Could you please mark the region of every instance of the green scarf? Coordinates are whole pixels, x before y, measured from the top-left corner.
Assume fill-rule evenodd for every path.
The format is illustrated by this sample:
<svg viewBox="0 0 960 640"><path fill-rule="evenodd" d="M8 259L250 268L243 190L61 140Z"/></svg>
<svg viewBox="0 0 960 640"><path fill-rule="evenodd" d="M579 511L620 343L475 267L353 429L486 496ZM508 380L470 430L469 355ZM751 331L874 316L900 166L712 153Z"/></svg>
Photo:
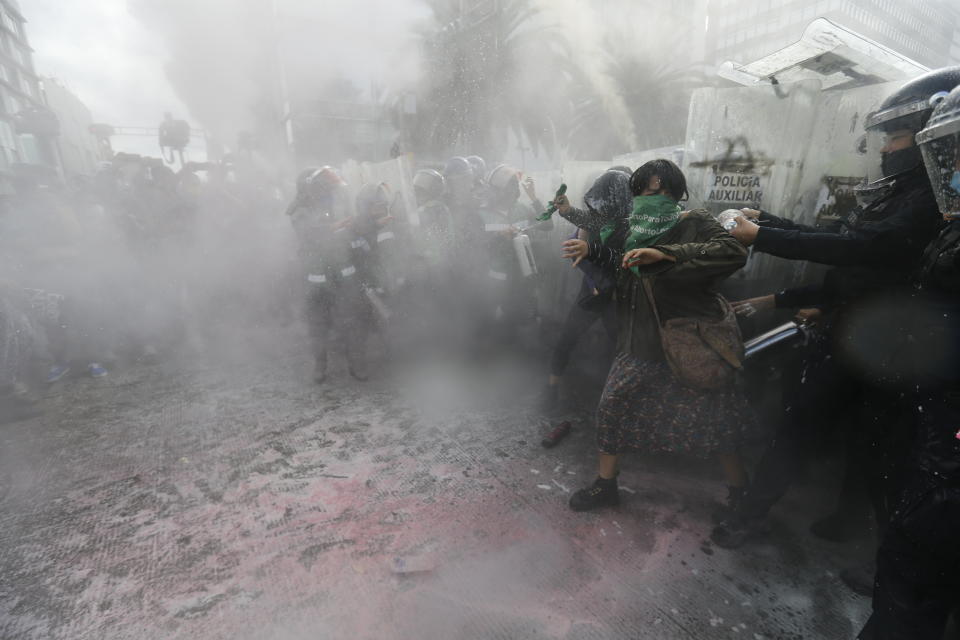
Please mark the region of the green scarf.
<svg viewBox="0 0 960 640"><path fill-rule="evenodd" d="M638 248L643 248L652 246L657 238L674 226L680 218L681 208L675 200L666 195L634 196L634 207L629 219L629 232L624 247L625 252ZM639 275L639 267L630 267L635 274Z"/></svg>

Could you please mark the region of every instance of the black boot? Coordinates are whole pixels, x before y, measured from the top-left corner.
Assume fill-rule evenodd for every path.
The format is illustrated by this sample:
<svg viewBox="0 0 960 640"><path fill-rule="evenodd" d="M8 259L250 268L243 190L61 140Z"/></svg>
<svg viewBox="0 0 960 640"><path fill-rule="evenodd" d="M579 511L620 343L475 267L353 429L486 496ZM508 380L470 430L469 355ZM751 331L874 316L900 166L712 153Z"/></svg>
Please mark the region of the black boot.
<svg viewBox="0 0 960 640"><path fill-rule="evenodd" d="M605 479L598 476L591 486L577 491L571 497L569 501L570 508L575 511L586 511L605 506L614 506L619 504L619 495L616 477L609 479Z"/></svg>
<svg viewBox="0 0 960 640"><path fill-rule="evenodd" d="M713 512L711 516L714 523L719 523L729 518L738 511L747 486L734 487L736 486L728 486L728 493L726 502Z"/></svg>
<svg viewBox="0 0 960 640"><path fill-rule="evenodd" d="M764 518L746 518L734 512L720 523L712 530L710 538L717 546L727 549L738 549L750 540L766 535L770 531Z"/></svg>

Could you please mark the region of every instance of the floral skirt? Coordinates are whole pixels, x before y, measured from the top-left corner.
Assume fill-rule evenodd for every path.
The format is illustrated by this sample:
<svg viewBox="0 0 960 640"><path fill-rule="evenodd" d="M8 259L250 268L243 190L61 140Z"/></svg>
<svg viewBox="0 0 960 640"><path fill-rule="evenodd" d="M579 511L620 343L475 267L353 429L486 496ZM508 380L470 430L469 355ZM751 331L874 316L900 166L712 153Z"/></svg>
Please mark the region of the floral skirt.
<svg viewBox="0 0 960 640"><path fill-rule="evenodd" d="M622 352L613 362L597 410L597 436L600 453L613 455L627 451L683 453L705 458L717 453L732 452L737 449L745 433L753 427L755 417L743 394L736 390L721 392L701 391L684 386L675 379L666 363L641 359Z"/></svg>

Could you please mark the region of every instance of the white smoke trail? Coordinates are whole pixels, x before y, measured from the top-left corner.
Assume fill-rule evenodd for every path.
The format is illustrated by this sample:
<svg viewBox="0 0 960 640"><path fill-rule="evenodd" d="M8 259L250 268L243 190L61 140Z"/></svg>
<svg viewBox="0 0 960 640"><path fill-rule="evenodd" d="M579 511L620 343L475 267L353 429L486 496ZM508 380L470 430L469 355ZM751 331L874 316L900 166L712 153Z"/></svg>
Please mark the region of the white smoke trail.
<svg viewBox="0 0 960 640"><path fill-rule="evenodd" d="M601 21L601 16L594 3L587 3L576 0L534 0L548 22L554 22L560 25L571 46L571 58L582 70L591 83L615 129L628 144L630 149L637 149L637 135L635 126L626 103L608 72L605 61L610 59L610 51L607 45L611 18Z"/></svg>

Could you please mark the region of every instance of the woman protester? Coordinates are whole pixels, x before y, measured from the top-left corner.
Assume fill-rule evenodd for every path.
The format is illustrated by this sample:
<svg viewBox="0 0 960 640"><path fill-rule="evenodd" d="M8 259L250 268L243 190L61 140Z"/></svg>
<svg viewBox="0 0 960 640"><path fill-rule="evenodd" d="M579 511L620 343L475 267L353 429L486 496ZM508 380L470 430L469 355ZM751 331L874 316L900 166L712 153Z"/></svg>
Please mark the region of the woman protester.
<svg viewBox="0 0 960 640"><path fill-rule="evenodd" d="M617 482L619 457L627 451L680 453L719 458L733 501L747 481L737 450L741 437L753 418L744 396L734 388L734 369L740 365L731 343L740 341L731 309L717 292L721 282L745 264L748 250L716 222L706 209L683 212L678 202L687 196L685 176L674 163L660 158L640 166L629 179L634 203L623 243L618 246L570 240L565 243L566 255L577 263L584 259L617 268L615 296L618 326L617 355L609 372L597 411L598 475L593 484L572 494L569 504L575 512L620 503ZM735 334L734 340L705 341L691 349L677 351L673 337L686 319L686 325ZM590 224L587 213L572 208L564 196L556 199L557 212L577 226ZM707 362L711 367L689 367L690 362ZM713 377L701 376L708 369Z"/></svg>
<svg viewBox="0 0 960 640"><path fill-rule="evenodd" d="M615 267L603 267L590 261L578 261L577 267L584 273L579 293L566 318L559 338L553 349L548 383L541 400L542 410L549 411L554 410L559 402L559 386L576 344L599 319L602 323L611 347L616 341L616 323L613 299ZM615 166L599 176L585 193L584 200L590 216L590 228L579 228L576 237L588 243L598 242L601 246L609 242L621 247L626 233L627 222L632 206L632 196L629 185L630 173Z"/></svg>

